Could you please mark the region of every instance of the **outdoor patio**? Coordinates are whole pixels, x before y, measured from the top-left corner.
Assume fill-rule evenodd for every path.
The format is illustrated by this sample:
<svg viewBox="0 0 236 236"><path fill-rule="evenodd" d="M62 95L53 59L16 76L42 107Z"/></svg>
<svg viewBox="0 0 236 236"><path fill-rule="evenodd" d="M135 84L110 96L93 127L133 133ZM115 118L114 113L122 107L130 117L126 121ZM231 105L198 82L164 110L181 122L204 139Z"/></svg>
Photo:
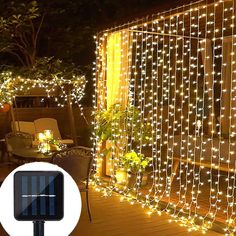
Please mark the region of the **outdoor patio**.
<svg viewBox="0 0 236 236"><path fill-rule="evenodd" d="M100 30L93 38L93 44L88 50L95 49L94 62L84 67L84 71L70 59L65 62L59 58L47 57L37 57L37 40L44 21L40 8L44 9L44 4L35 2L21 5L25 13L26 21L16 20L15 13L7 17L1 32L4 40L10 40L10 46L4 47L14 53L22 66L3 67L0 73L0 184L13 169L23 164L33 162L46 162L58 165L70 173L81 190L91 197L82 193L83 209L81 219L71 236L166 235L218 235L233 236L236 232L236 0L197 0L162 11L152 11L145 17ZM40 197L48 199L52 196L45 187ZM30 194L31 186L20 196L32 197L38 194ZM90 203L92 211L92 223L89 206L86 210L86 201ZM0 227L0 236L5 236L4 230ZM8 39L9 33L15 36ZM32 209L31 203L27 206Z"/></svg>

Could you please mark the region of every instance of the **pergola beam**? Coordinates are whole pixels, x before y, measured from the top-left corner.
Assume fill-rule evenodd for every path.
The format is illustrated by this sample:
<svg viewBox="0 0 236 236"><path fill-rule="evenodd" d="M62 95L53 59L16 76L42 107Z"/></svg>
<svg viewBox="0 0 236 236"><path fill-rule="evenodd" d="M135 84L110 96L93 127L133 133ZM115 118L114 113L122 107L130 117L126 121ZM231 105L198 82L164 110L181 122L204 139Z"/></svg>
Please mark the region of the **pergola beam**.
<svg viewBox="0 0 236 236"><path fill-rule="evenodd" d="M202 0L192 3L179 7L175 8L172 10L164 11L164 12L157 13L155 18L153 14L151 20L149 15L146 19L148 20L145 20L145 18L142 18L124 25L108 29L101 32L102 34L109 33L113 32L113 31L117 32L121 31L125 29L132 30L135 28L146 25L153 24L153 22L159 21L162 22L170 18L183 15L187 13L192 11L191 9L197 8L200 7L203 9L207 7L209 7L213 6L217 3L220 3L220 1L216 2L208 3L209 4L204 4L205 0ZM229 2L234 1L234 5L236 0L222 0L225 2ZM189 8L185 10L181 10L185 8L187 7ZM201 6L197 6L200 4L202 4ZM164 15L163 17L164 14L169 14L165 16ZM181 11L182 12L178 12L180 9Z"/></svg>

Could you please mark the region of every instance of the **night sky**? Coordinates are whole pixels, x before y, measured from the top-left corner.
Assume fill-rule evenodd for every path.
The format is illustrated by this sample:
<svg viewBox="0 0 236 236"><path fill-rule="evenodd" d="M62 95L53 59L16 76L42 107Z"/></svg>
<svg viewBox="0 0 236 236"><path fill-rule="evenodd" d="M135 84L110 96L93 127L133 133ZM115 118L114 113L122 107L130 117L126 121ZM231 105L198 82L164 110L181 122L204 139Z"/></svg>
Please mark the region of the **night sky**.
<svg viewBox="0 0 236 236"><path fill-rule="evenodd" d="M93 35L102 30L148 15L179 6L190 2L190 0L140 0L68 0L49 0L42 8L47 10L49 12L44 29L47 33L41 37L44 41L42 50L42 54L49 55L53 55L57 57L72 61L81 65L90 65L94 59L94 46ZM50 11L56 10L62 13L51 15ZM62 53L61 48L65 48Z"/></svg>

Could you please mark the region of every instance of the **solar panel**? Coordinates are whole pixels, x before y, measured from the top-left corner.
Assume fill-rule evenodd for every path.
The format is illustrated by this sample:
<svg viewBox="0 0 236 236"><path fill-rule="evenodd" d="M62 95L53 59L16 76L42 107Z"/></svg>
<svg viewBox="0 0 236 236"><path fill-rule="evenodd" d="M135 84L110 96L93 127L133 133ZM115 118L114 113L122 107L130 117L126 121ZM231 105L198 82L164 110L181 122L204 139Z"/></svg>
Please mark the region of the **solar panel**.
<svg viewBox="0 0 236 236"><path fill-rule="evenodd" d="M22 221L33 221L35 225L35 236L36 235L43 235L43 233L37 234L36 231L39 231L43 229L44 221L53 221L62 220L64 213L64 178L62 173L58 171L17 171L14 176L14 215L17 220Z"/></svg>

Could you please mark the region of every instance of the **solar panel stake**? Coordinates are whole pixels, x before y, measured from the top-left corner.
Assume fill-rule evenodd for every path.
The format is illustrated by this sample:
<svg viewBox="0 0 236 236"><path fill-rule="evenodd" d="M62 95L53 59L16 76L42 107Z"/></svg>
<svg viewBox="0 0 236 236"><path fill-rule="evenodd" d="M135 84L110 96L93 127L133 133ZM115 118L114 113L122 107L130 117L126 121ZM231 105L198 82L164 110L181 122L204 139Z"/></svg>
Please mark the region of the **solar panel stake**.
<svg viewBox="0 0 236 236"><path fill-rule="evenodd" d="M58 221L62 219L64 215L64 178L63 174L59 171L19 171L14 174L14 215L16 220L21 221L33 221L33 236L44 236L44 227L45 221Z"/></svg>
<svg viewBox="0 0 236 236"><path fill-rule="evenodd" d="M34 228L34 236L44 236L44 223L46 222L42 221L35 221L33 222Z"/></svg>

